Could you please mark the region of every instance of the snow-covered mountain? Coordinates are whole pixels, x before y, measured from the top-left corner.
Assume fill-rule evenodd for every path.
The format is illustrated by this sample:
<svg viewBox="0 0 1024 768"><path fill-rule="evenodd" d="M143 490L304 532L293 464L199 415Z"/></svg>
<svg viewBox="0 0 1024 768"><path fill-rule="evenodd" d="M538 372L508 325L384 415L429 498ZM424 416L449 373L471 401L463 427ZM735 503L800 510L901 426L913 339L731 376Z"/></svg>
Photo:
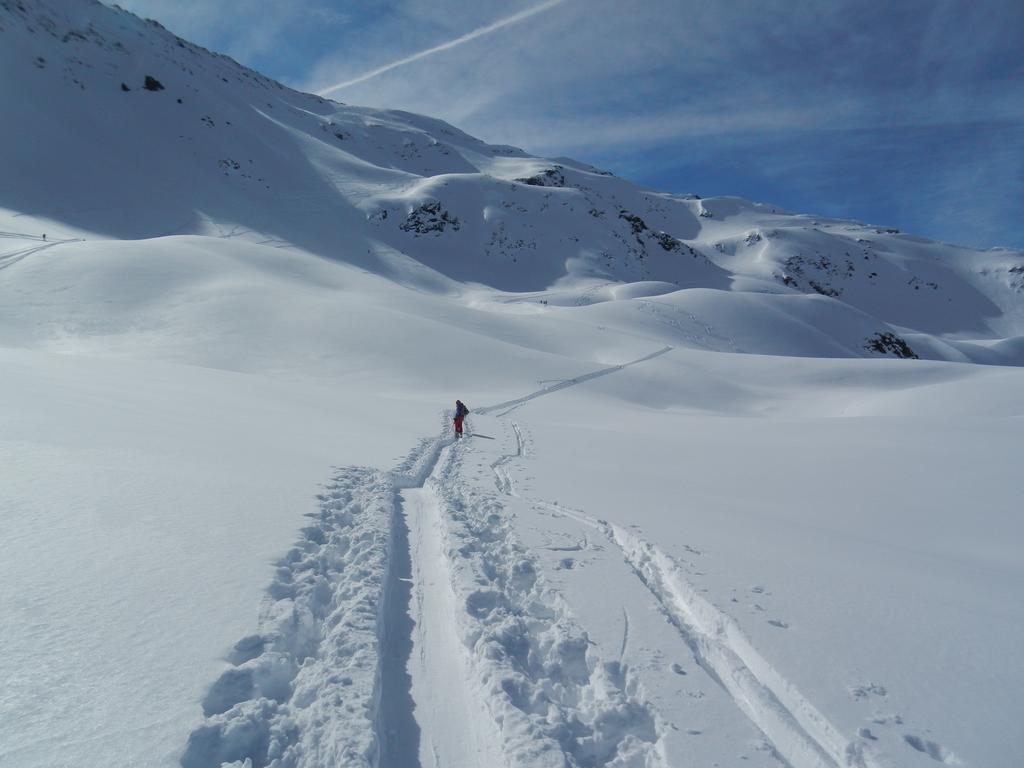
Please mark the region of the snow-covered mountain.
<svg viewBox="0 0 1024 768"><path fill-rule="evenodd" d="M208 52L126 12L88 3L6 2L4 8L3 70L5 110L18 118L4 121L5 172L0 193L6 230L31 236L136 239L192 234L285 244L429 290L452 293L468 282L506 293L536 292L536 302L577 307L625 297L627 306L603 310L613 324L656 326L667 342L719 350L813 356L917 355L924 358L1011 364L1024 363L1024 255L1007 251L975 252L853 222L816 219L733 198L703 199L652 192L580 163L534 157L513 147L487 145L440 121L404 113L355 108L290 90L227 59ZM706 317L717 333L688 330L694 315ZM622 293L604 287L609 283L649 283Z"/></svg>
<svg viewBox="0 0 1024 768"><path fill-rule="evenodd" d="M656 193L582 163L486 144L434 118L346 105L294 91L127 12L89 0L0 0L0 462L0 766L569 766L843 766L1020 765L1021 602L1020 518L1014 484L1021 439L1024 350L1024 254L1007 250L973 251L859 223L816 218L742 200ZM458 396L470 404L472 440L453 441L446 407Z"/></svg>

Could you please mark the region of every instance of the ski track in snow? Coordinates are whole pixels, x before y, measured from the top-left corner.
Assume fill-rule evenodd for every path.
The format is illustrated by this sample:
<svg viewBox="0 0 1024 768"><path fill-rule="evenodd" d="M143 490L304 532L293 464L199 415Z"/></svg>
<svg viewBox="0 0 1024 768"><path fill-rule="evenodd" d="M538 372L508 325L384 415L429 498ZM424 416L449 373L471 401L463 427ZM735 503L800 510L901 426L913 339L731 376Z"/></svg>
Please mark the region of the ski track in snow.
<svg viewBox="0 0 1024 768"><path fill-rule="evenodd" d="M423 439L391 473L356 467L341 468L319 498L321 507L298 541L279 563L260 615L259 631L238 641L227 659L231 665L210 688L203 701L204 722L191 733L180 763L185 768L229 765L282 768L340 764L348 766L416 766L427 753L435 765L453 765L478 757L487 765L540 766L661 765L656 714L635 696L621 664L594 659L586 633L576 624L565 601L545 584L529 554L517 543L498 500L478 494L460 481L459 467L466 448L447 437L449 418L443 415L441 437ZM436 693L418 692L410 674L434 674L443 667L464 686L447 692L442 707L427 708L423 702ZM483 411L508 408L666 353L667 347L639 360L593 372ZM495 464L500 484L502 465L522 454L522 438L516 427L518 451ZM501 491L515 493L507 474ZM440 730L424 735L422 724Z"/></svg>
<svg viewBox="0 0 1024 768"><path fill-rule="evenodd" d="M665 354L674 348L670 346L666 346L650 354L629 362L600 369L580 376L559 381L553 385L545 387L522 397L482 408L477 408L476 413L485 414L497 411L503 411L497 416L504 416L512 410L534 399L601 377L620 371L631 366L645 362Z"/></svg>
<svg viewBox="0 0 1024 768"><path fill-rule="evenodd" d="M829 720L763 657L733 618L715 606L687 579L684 568L671 556L626 528L560 504L521 496L509 470L511 462L528 454L519 422L506 418L515 442L515 450L501 456L491 466L499 492L555 514L573 519L602 536L616 548L627 565L658 604L701 669L728 694L738 709L762 732L780 759L793 768L882 768L893 764L869 743L875 738L862 728L853 739L847 739ZM942 745L909 733L902 738L909 747L945 764L960 765L959 759ZM623 607L623 638L618 661L623 662L630 639L629 616ZM585 537L581 545L547 548L558 551L590 547Z"/></svg>
<svg viewBox="0 0 1024 768"><path fill-rule="evenodd" d="M864 738L848 740L788 681L781 676L753 646L733 618L716 608L687 580L681 567L663 551L622 527L552 502L526 500L553 513L571 518L601 533L614 546L664 611L701 668L727 692L737 706L768 739L780 757L794 768L828 767L879 768L882 764ZM499 492L520 499L507 465L524 454L524 441L519 423L509 420L516 446L513 452L503 455L491 465ZM507 408L499 417L529 400L565 387L557 385L524 398L488 408L484 412ZM577 383L625 368L618 366L572 380ZM624 656L629 636L628 614L624 614L624 631L620 660ZM665 349L626 365L638 363L669 351Z"/></svg>
<svg viewBox="0 0 1024 768"><path fill-rule="evenodd" d="M469 657L458 631L459 600L452 587L450 568L442 533L442 512L437 493L429 486L402 491L404 513L411 529L415 628L411 640L416 652L411 661L412 696L416 703L416 725L420 739L418 764L427 768L455 765L475 765L500 766L504 763L497 724L478 716L485 706L481 690L469 685L470 670ZM382 760L382 765L415 766L417 758L411 754L404 760Z"/></svg>
<svg viewBox="0 0 1024 768"><path fill-rule="evenodd" d="M659 730L656 713L636 695L628 675L618 662L596 659L586 632L577 624L566 601L544 581L532 556L516 539L499 496L479 493L460 481L462 459L469 454L461 445L448 452L430 483L445 513L439 520L454 586L463 606L455 619L469 654L473 678L493 721L500 724L500 738L508 766L543 766L664 765L657 746Z"/></svg>
<svg viewBox="0 0 1024 768"><path fill-rule="evenodd" d="M611 543L662 610L697 663L769 741L778 758L793 768L883 768L866 738L847 739L756 650L733 619L700 595L673 558L627 529L559 504L520 496L508 467L527 452L520 424L507 418L516 448L490 464L498 494L480 492L463 480L462 466L473 442L448 438L449 418L444 414L441 437L423 439L391 473L356 467L341 468L320 498L321 508L299 541L279 563L256 634L238 641L229 659L232 665L211 688L203 702L205 722L192 733L181 761L183 768L231 765L278 768L338 764L367 767L466 765L547 766L667 765L660 740L664 724L623 662L630 642L629 614L623 612L623 635L617 660L600 659L565 599L547 583L531 553L518 542L501 498L512 497L580 523ZM528 401L666 354L668 346L640 359L562 381L526 396L477 410L502 417ZM937 755L939 746L907 742L918 751ZM581 542L554 550L577 550L591 547L586 534ZM443 678L444 696L432 689Z"/></svg>
<svg viewBox="0 0 1024 768"><path fill-rule="evenodd" d="M191 733L180 762L183 768L218 768L225 764L257 768L310 768L328 765L361 766L415 766L419 738L407 669L413 623L409 615L411 564L409 533L400 497L401 489L422 487L450 438L424 438L391 473L360 467L341 467L320 496L320 509L298 543L279 562L259 619L259 633L240 639L227 659L233 666L222 674L203 699L204 723Z"/></svg>
<svg viewBox="0 0 1024 768"><path fill-rule="evenodd" d="M682 568L660 549L621 527L554 503L535 501L538 506L574 519L599 531L620 550L623 557L663 609L702 669L727 691L738 707L766 736L781 756L794 768L814 766L872 768L880 765L863 740L849 741L756 651L734 620L707 601L685 577Z"/></svg>
<svg viewBox="0 0 1024 768"><path fill-rule="evenodd" d="M0 238L7 239L23 239L37 242L41 244L18 249L0 254L0 270L4 270L33 255L58 245L73 242L85 242L80 238L61 239L55 240L45 240L42 236L38 236L8 232L0 232Z"/></svg>

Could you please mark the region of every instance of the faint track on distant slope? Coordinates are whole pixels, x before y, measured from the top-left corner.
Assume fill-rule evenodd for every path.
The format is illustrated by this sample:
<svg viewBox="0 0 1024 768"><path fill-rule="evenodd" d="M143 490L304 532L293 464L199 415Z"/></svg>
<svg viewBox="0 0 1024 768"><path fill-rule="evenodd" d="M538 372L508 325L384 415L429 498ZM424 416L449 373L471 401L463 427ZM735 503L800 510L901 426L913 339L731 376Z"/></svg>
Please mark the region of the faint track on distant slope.
<svg viewBox="0 0 1024 768"><path fill-rule="evenodd" d="M0 232L0 238L11 239L17 239L35 241L41 244L18 249L4 253L0 253L0 270L8 268L28 257L55 246L73 242L84 242L82 238L74 238L58 240L46 240L40 236L36 236L5 232Z"/></svg>
<svg viewBox="0 0 1024 768"><path fill-rule="evenodd" d="M496 411L504 411L497 416L504 416L511 410L537 398L551 394L583 383L594 379L618 372L624 369L650 360L670 352L674 347L666 346L654 352L632 361L604 368L572 378L566 379L542 388L522 397L485 407L476 409L477 413L484 414Z"/></svg>

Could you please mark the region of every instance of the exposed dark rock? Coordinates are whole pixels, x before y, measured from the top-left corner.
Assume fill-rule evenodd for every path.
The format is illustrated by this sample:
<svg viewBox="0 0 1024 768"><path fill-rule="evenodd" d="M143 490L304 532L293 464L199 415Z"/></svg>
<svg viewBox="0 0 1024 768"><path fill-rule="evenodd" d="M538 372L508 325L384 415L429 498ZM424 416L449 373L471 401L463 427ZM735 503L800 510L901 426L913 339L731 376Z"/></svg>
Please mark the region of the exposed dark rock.
<svg viewBox="0 0 1024 768"><path fill-rule="evenodd" d="M814 291L822 295L833 297L838 297L841 295L840 291L830 286L821 284L814 280L810 280L809 285Z"/></svg>
<svg viewBox="0 0 1024 768"><path fill-rule="evenodd" d="M554 168L548 169L528 178L518 178L514 181L533 186L560 187L565 187L565 178L562 172L563 167L556 165Z"/></svg>
<svg viewBox="0 0 1024 768"><path fill-rule="evenodd" d="M782 266L784 271L774 276L788 286L800 288L800 280L806 280L808 288L820 294L835 297L842 296L843 287L835 284L835 280L852 278L856 272L854 263L848 253L842 261L834 261L825 255L818 254L813 258L800 254L796 254L786 259Z"/></svg>
<svg viewBox="0 0 1024 768"><path fill-rule="evenodd" d="M680 250L681 244L678 239L662 231L656 231L651 234L651 237L666 251L676 251Z"/></svg>
<svg viewBox="0 0 1024 768"><path fill-rule="evenodd" d="M164 86L156 79L149 75L146 74L143 87L147 90L152 91L157 91L164 90Z"/></svg>
<svg viewBox="0 0 1024 768"><path fill-rule="evenodd" d="M891 354L897 358L910 359L919 359L918 355L914 352L904 339L891 332L879 332L867 339L864 348L873 352L884 355Z"/></svg>
<svg viewBox="0 0 1024 768"><path fill-rule="evenodd" d="M618 217L630 223L633 234L638 235L647 230L648 228L645 221L640 217L625 210L620 210Z"/></svg>
<svg viewBox="0 0 1024 768"><path fill-rule="evenodd" d="M440 233L449 228L456 231L460 229L461 224L458 218L451 215L443 208L440 202L425 203L413 209L405 221L399 227L404 231L419 234L425 234L433 232Z"/></svg>
<svg viewBox="0 0 1024 768"><path fill-rule="evenodd" d="M666 251L672 252L681 250L683 246L680 240L666 232L658 230L652 230L640 216L623 209L619 211L619 217L630 224L631 230L637 241L642 247L646 248L642 235L654 240Z"/></svg>

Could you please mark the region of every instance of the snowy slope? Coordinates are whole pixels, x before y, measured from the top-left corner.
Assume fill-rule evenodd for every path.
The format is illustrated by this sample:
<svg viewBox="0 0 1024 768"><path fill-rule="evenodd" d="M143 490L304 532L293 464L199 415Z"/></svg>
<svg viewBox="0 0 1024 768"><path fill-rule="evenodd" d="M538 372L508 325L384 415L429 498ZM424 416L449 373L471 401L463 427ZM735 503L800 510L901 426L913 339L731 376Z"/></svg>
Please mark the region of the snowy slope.
<svg viewBox="0 0 1024 768"><path fill-rule="evenodd" d="M14 119L0 121L0 412L0 766L643 766L1020 766L1023 667L1015 648L1024 618L1015 590L1024 578L1014 464L1021 449L1024 255L1002 250L975 252L853 222L816 219L737 199L653 193L583 164L486 144L430 117L351 107L293 91L123 11L86 0L0 0L0 102ZM470 404L472 438L454 443L447 409L456 396Z"/></svg>

